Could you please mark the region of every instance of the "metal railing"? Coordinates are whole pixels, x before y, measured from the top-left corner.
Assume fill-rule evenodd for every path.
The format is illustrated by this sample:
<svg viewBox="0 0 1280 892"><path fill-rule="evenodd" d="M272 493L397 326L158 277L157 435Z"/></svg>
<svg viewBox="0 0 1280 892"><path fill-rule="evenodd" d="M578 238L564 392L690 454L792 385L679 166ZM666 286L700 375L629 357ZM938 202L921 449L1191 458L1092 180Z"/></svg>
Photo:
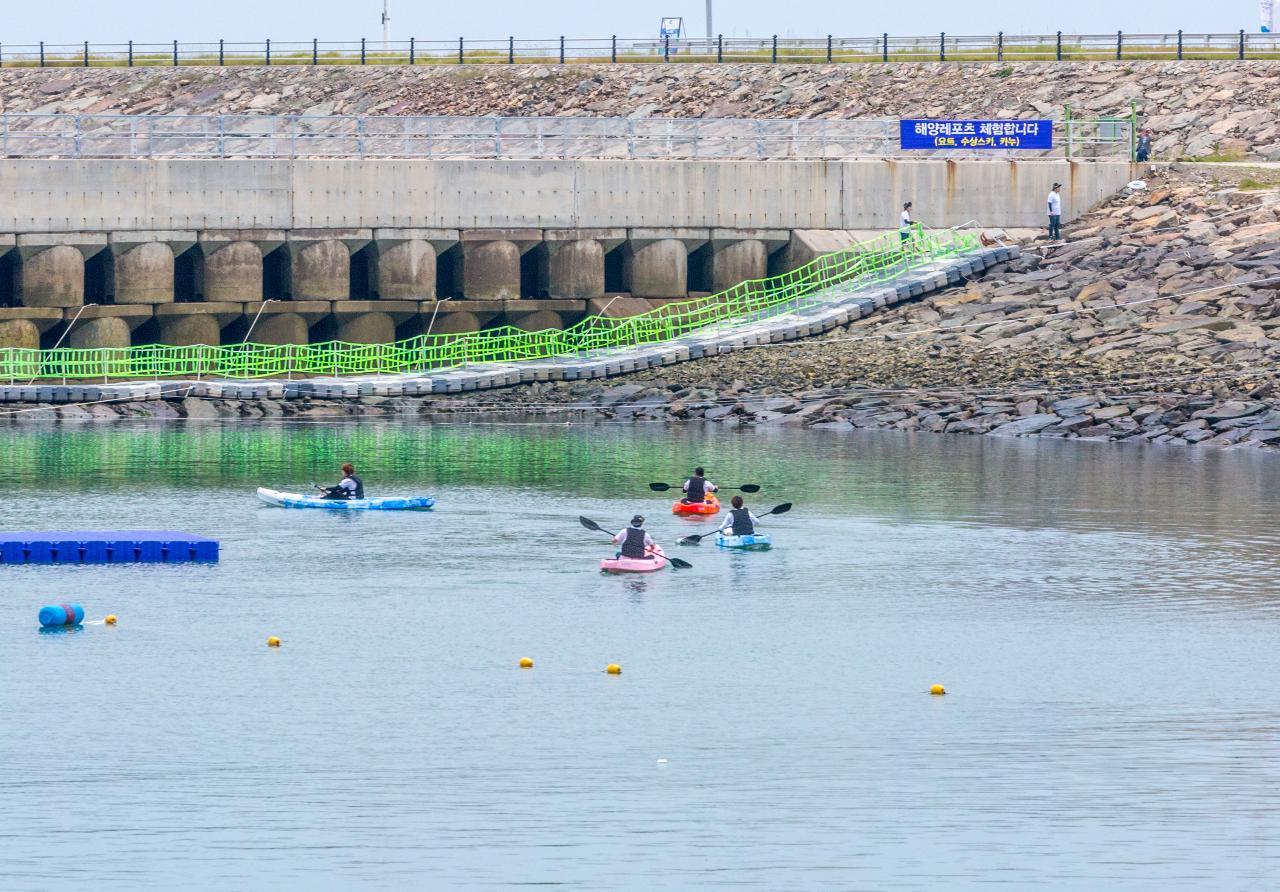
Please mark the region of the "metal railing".
<svg viewBox="0 0 1280 892"><path fill-rule="evenodd" d="M796 270L766 279L746 281L716 295L670 304L633 317L589 316L569 328L528 332L509 326L458 335L424 335L389 344L357 344L334 341L310 344L274 345L256 343L180 346L150 345L121 348L0 349L0 379L23 380L221 376L235 378L260 378L305 375L396 373L581 354L592 351L667 341L714 325L743 323L819 303L832 287L851 288L892 278L911 268L977 248L980 237L973 233L927 231L917 225L906 239L896 231L819 258Z"/></svg>
<svg viewBox="0 0 1280 892"><path fill-rule="evenodd" d="M0 158L324 158L541 159L598 158L643 159L837 159L901 155L898 120L661 118L329 116L215 115L76 115L0 114ZM957 149L927 152L930 157L989 156L1128 157L1132 135L1131 120L1098 121L1080 119L1054 123L1054 149L1047 151L984 151Z"/></svg>
<svg viewBox="0 0 1280 892"><path fill-rule="evenodd" d="M1280 34L1240 32L1129 34L1119 31L1102 34L1055 33L1038 35L1017 34L893 36L790 38L785 37L688 39L555 38L542 40L488 39L373 41L253 41L81 43L0 44L0 67L179 66L495 64L559 64L664 62L812 64L825 63L957 61L1092 61L1110 59L1280 59Z"/></svg>

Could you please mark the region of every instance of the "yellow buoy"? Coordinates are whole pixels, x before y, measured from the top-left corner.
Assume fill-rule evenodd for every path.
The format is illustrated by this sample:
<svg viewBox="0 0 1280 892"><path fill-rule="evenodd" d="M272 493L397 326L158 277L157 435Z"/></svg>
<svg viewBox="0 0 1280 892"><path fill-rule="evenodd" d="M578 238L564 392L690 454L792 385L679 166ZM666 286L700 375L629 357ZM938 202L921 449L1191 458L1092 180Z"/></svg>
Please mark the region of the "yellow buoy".
<svg viewBox="0 0 1280 892"><path fill-rule="evenodd" d="M267 645L270 647L280 647L281 641L278 637L274 636L270 636L267 640Z"/></svg>
<svg viewBox="0 0 1280 892"><path fill-rule="evenodd" d="M946 694L946 691L943 685L939 684L935 684L931 686L929 693L936 696L941 696Z"/></svg>
<svg viewBox="0 0 1280 892"><path fill-rule="evenodd" d="M620 665L615 663L611 663L606 667L606 671L608 674L617 675L621 673L621 669Z"/></svg>
<svg viewBox="0 0 1280 892"><path fill-rule="evenodd" d="M527 669L532 668L534 664L532 659L527 657L522 657L519 662L519 667Z"/></svg>
<svg viewBox="0 0 1280 892"><path fill-rule="evenodd" d="M112 614L106 616L104 622L108 625L117 625L117 619L116 615Z"/></svg>

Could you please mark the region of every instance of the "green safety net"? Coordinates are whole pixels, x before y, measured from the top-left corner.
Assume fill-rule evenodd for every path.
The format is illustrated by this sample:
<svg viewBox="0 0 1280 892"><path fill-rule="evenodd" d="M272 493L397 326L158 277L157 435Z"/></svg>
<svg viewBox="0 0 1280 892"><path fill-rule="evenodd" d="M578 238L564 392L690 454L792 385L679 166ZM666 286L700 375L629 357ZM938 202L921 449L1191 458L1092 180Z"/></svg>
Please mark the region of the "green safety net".
<svg viewBox="0 0 1280 892"><path fill-rule="evenodd" d="M976 248L978 236L951 231L927 232L917 224L905 239L896 231L821 257L784 275L746 281L718 294L672 303L632 317L590 316L567 328L530 331L504 326L466 334L423 335L387 344L358 344L335 341L310 344L277 345L253 343L181 346L147 345L119 348L0 349L0 378L12 381L62 379L121 379L214 377L244 379L345 374L390 374L449 369L471 364L517 362L667 341L719 323L744 323L822 302L834 286L853 288L892 277L916 266Z"/></svg>

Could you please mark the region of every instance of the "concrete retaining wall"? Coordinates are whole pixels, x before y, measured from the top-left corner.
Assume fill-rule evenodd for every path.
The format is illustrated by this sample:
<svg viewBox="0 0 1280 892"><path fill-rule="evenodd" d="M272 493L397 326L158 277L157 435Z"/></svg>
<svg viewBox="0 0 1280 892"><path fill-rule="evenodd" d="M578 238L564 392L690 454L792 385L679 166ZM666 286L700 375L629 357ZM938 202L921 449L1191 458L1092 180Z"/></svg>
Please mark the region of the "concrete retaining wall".
<svg viewBox="0 0 1280 892"><path fill-rule="evenodd" d="M1126 162L869 160L847 161L624 161L602 160L522 161L322 160L67 160L0 161L0 233L110 232L124 230L332 229L386 227L521 228L701 227L856 230L893 228L904 200L914 201L918 218L938 228L976 220L988 228L1044 226L1044 198L1053 179L1063 182L1064 217L1070 220L1138 175L1137 167Z"/></svg>

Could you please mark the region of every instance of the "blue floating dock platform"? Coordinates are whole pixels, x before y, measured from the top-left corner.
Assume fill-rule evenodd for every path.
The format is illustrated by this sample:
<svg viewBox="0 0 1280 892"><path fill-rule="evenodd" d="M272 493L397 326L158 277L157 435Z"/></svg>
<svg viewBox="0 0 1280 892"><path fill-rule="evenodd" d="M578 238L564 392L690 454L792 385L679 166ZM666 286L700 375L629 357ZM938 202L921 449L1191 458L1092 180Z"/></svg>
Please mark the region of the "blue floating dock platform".
<svg viewBox="0 0 1280 892"><path fill-rule="evenodd" d="M160 563L183 562L217 562L219 558L219 541L175 531L32 531L28 532L0 532L0 564Z"/></svg>

